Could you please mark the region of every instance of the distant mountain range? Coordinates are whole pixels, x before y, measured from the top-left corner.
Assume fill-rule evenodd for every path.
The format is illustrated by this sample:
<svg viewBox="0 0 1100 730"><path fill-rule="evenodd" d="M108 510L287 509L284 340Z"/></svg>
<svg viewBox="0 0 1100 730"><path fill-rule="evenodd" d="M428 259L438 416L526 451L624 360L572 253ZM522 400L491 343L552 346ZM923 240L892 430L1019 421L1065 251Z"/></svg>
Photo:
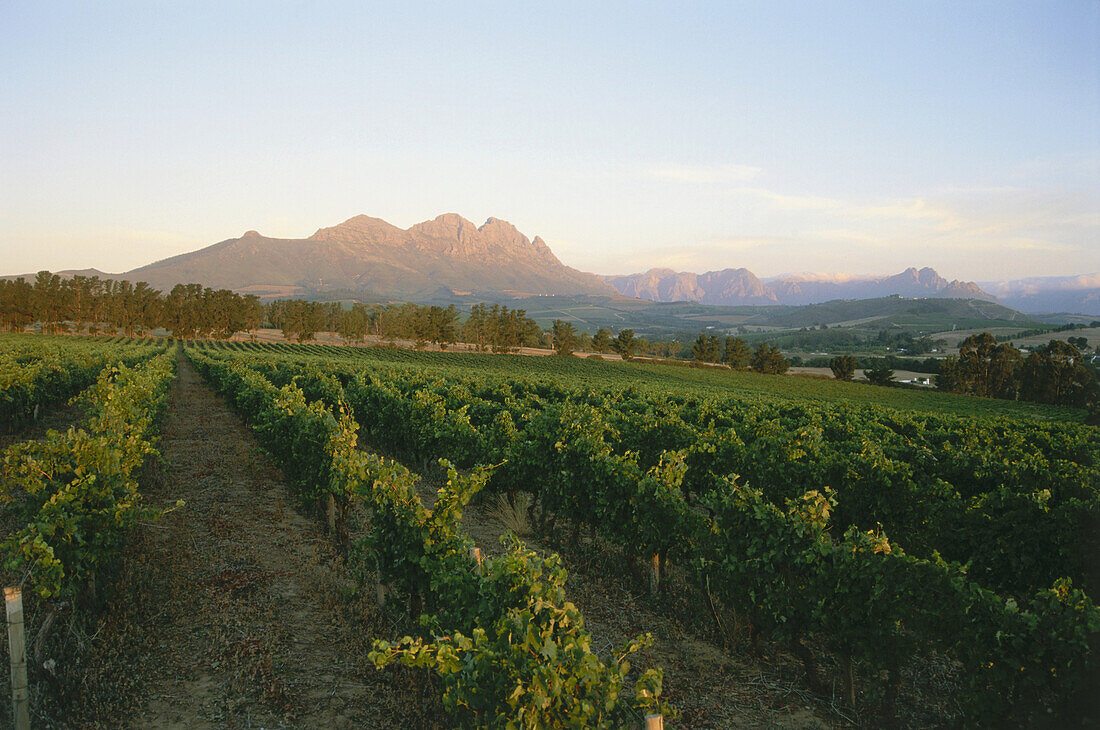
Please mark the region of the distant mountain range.
<svg viewBox="0 0 1100 730"><path fill-rule="evenodd" d="M697 274L666 269L653 269L641 274L604 277L623 295L657 301L689 301L717 305L758 304L803 305L841 299L868 299L896 295L913 298L943 298L996 300L994 296L984 291L973 282L947 281L930 268L909 268L897 275L885 277L829 277L821 275L795 275L773 278L763 281L747 269L739 268Z"/></svg>
<svg viewBox="0 0 1100 730"><path fill-rule="evenodd" d="M986 282L981 284L982 288L993 294L1005 305L1021 311L1039 314L1066 313L1078 313L1100 317L1100 273L1088 275L1061 277L1037 277L1005 282Z"/></svg>
<svg viewBox="0 0 1100 730"><path fill-rule="evenodd" d="M491 217L480 227L456 214L446 214L403 230L380 219L361 215L302 239L268 238L255 231L119 274L107 274L94 269L59 273L146 282L161 290L192 282L270 297L303 296L352 296L422 302L470 299L519 299L536 295L628 297L658 302L692 302L714 305L804 305L836 300L854 300L887 297L975 299L1000 302L1015 309L1034 313L1071 312L1100 316L1100 275L1046 278L981 283L946 280L931 268L911 269L886 277L803 274L761 279L744 267L696 274L661 268L624 276L598 276L563 265L539 236L531 240L506 221Z"/></svg>

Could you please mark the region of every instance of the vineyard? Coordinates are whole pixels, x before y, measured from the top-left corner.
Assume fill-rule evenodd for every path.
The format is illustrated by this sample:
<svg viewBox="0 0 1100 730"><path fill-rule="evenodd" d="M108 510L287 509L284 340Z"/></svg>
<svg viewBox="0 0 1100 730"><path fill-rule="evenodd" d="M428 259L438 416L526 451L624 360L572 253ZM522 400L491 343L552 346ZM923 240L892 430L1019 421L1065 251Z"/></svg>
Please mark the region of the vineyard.
<svg viewBox="0 0 1100 730"><path fill-rule="evenodd" d="M1091 599L1100 589L1100 433L1072 409L847 384L627 363L302 345L197 343L182 354L238 413L282 473L300 513L317 516L359 595L403 617L398 635L364 622L371 666L429 677L450 725L466 727L640 727L646 716L662 715L671 725L714 727L684 701L652 653L654 638L644 630L617 647L598 650L564 565L587 549L624 564L642 600L704 617L692 630L718 650L790 656L808 693L831 708L831 724L1086 727L1098 721L1095 688L1100 682L1100 612ZM186 523L188 507L173 499L143 502L138 472L152 457L177 357L154 343L15 337L1 340L3 429L18 439L44 410L76 396L85 416L69 430L17 441L4 452L5 581L23 583L47 612L60 605L95 605L98 577L120 556L130 534L171 514ZM495 500L524 511L540 550L506 534L499 545L477 544L463 514ZM932 668L944 675L945 695L933 714L914 715L920 678Z"/></svg>

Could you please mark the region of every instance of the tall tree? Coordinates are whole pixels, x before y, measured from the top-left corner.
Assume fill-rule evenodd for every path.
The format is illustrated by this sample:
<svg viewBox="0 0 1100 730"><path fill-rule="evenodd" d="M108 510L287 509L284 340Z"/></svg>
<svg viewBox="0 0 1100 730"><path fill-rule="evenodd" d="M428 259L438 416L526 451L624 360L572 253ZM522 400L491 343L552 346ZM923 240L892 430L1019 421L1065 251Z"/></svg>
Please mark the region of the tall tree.
<svg viewBox="0 0 1100 730"><path fill-rule="evenodd" d="M598 353L606 353L610 351L612 347L612 341L609 330L605 328L599 328L592 339L592 349Z"/></svg>
<svg viewBox="0 0 1100 730"><path fill-rule="evenodd" d="M32 309L35 319L41 323L43 333L54 333L62 331L64 324L64 314L66 307L60 276L47 271L41 271L37 273L33 287L32 304Z"/></svg>
<svg viewBox="0 0 1100 730"><path fill-rule="evenodd" d="M958 363L958 380L963 392L981 396L1014 399L1018 390L1018 372L1022 362L1022 357L1018 350L1007 343L999 345L993 335L986 332L967 337L960 345Z"/></svg>
<svg viewBox="0 0 1100 730"><path fill-rule="evenodd" d="M474 344L478 351L485 351L488 347L490 341L489 324L489 313L485 303L480 303L472 306L471 311L463 326L463 337L465 341Z"/></svg>
<svg viewBox="0 0 1100 730"><path fill-rule="evenodd" d="M844 381L850 381L853 379L856 367L856 360L852 357L848 355L840 355L833 358L830 362L830 367L836 379Z"/></svg>
<svg viewBox="0 0 1100 730"><path fill-rule="evenodd" d="M356 302L351 309L342 313L337 332L348 343L361 342L366 335L368 324L368 314L364 304Z"/></svg>
<svg viewBox="0 0 1100 730"><path fill-rule="evenodd" d="M883 362L879 362L870 368L864 369L863 374L871 384L884 386L890 384L894 378L894 370Z"/></svg>
<svg viewBox="0 0 1100 730"><path fill-rule="evenodd" d="M325 323L328 311L326 307L320 303L301 300L291 300L287 303L285 318L282 328L283 335L288 340L292 339L302 342L313 340L317 332L321 330Z"/></svg>
<svg viewBox="0 0 1100 730"><path fill-rule="evenodd" d="M551 333L553 342L553 346L557 355L566 356L571 356L579 343L579 338L575 328L572 323L567 322L560 320L553 320Z"/></svg>
<svg viewBox="0 0 1100 730"><path fill-rule="evenodd" d="M699 362L716 362L719 357L719 341L717 337L712 335L709 336L702 332L698 337L692 347L692 351L693 359Z"/></svg>
<svg viewBox="0 0 1100 730"><path fill-rule="evenodd" d="M730 366L733 370L746 370L750 368L752 357L752 351L743 339L736 337L725 337L724 349L722 361Z"/></svg>
<svg viewBox="0 0 1100 730"><path fill-rule="evenodd" d="M630 360L633 356L636 350L637 346L632 329L625 329L620 331L612 344L612 349L624 360Z"/></svg>
<svg viewBox="0 0 1100 730"><path fill-rule="evenodd" d="M1085 364L1085 360L1075 346L1058 340L1051 340L1049 344L1030 353L1021 370L1020 385L1020 398L1029 401L1079 407L1084 407L1097 400L1099 388L1095 370Z"/></svg>
<svg viewBox="0 0 1100 730"><path fill-rule="evenodd" d="M789 363L783 356L777 347L762 342L758 347L753 356L751 363L753 370L760 373L771 374L785 374L789 368Z"/></svg>
<svg viewBox="0 0 1100 730"><path fill-rule="evenodd" d="M34 306L32 300L33 286L21 278L11 281L0 280L0 329L7 329L13 332L21 332L34 321Z"/></svg>
<svg viewBox="0 0 1100 730"><path fill-rule="evenodd" d="M431 307L429 315L431 323L432 339L442 350L446 350L447 346L455 343L457 339L457 312L453 304L445 308L435 306Z"/></svg>

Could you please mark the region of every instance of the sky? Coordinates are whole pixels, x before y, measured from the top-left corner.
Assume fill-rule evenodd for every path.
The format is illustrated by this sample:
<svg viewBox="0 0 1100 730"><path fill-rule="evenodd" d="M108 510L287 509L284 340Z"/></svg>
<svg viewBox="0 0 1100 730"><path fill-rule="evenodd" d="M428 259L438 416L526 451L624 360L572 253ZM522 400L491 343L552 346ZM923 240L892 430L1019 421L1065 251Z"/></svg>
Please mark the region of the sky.
<svg viewBox="0 0 1100 730"><path fill-rule="evenodd" d="M116 273L256 230L271 237L298 238L362 213L405 227L450 211L479 223L495 216L543 238L565 264L595 273L622 274L663 266L692 272L744 266L762 277L798 272L895 273L909 266L931 266L948 279L984 281L1100 272L1100 3L1095 0L1032 2L735 2L373 3L187 2L37 3L0 0L0 274L92 267Z"/></svg>

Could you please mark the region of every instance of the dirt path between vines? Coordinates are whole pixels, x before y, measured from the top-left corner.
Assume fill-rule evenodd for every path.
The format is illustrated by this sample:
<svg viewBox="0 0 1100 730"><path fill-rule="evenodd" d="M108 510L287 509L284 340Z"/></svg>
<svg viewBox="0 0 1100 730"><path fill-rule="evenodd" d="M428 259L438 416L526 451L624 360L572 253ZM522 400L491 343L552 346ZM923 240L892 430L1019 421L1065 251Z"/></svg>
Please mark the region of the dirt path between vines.
<svg viewBox="0 0 1100 730"><path fill-rule="evenodd" d="M183 357L158 446L169 468L146 488L145 500L155 505L186 499L186 506L165 516L142 532L120 580L119 592L100 625L108 635L97 652L98 668L79 710L82 725L143 728L352 727L393 728L434 727L438 701L432 689L408 672L378 672L365 660L371 637L380 635L378 614L371 600L362 600L316 520L302 516L295 508L281 477L241 420L207 385Z"/></svg>

